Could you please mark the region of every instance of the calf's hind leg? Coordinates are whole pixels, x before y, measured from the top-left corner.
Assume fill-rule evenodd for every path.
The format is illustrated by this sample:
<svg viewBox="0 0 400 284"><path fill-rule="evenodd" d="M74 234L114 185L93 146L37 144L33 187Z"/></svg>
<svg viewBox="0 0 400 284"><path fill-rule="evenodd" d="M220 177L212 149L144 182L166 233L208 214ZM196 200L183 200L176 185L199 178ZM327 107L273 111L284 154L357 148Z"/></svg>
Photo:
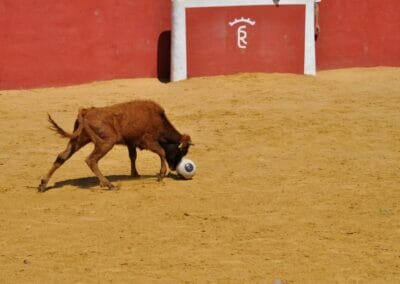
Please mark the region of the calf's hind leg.
<svg viewBox="0 0 400 284"><path fill-rule="evenodd" d="M113 189L114 187L110 181L101 173L98 167L98 161L108 153L112 148L114 144L113 143L109 143L107 144L95 144L95 147L92 153L87 157L86 162L89 167L98 178L100 182L100 186L103 187L108 187L109 189Z"/></svg>
<svg viewBox="0 0 400 284"><path fill-rule="evenodd" d="M49 180L56 170L76 152L81 148L89 142L87 141L83 141L75 138L70 140L65 150L58 155L56 160L53 164L52 168L50 169L45 178L41 179L41 182L38 188L38 192L42 192L46 191L46 187Z"/></svg>

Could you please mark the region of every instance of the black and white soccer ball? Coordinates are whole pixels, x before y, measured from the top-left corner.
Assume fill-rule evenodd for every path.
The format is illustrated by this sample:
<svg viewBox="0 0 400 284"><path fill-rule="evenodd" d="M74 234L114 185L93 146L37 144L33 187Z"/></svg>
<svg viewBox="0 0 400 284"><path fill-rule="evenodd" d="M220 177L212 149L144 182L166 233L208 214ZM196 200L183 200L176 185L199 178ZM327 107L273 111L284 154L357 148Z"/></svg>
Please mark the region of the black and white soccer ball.
<svg viewBox="0 0 400 284"><path fill-rule="evenodd" d="M182 177L185 179L190 179L195 175L196 171L196 166L194 162L192 160L188 159L182 159L180 163L178 165L176 169L177 173Z"/></svg>

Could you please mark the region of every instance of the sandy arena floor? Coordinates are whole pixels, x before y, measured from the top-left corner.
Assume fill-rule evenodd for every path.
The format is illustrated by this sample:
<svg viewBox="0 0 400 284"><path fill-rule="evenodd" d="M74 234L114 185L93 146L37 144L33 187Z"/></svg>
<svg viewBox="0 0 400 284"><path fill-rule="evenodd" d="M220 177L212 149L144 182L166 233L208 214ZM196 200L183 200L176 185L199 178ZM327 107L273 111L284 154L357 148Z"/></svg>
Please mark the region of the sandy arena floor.
<svg viewBox="0 0 400 284"><path fill-rule="evenodd" d="M122 80L59 88L11 91L0 91L0 283L94 283L105 282L128 283L151 281L176 282L273 283L275 279L282 279L286 283L364 283L369 282L400 283L400 68L370 68L319 72L317 77L270 74L248 74L191 79L183 82L164 84L154 79ZM89 144L56 172L49 184L54 188L40 195L36 190L40 179L49 169L57 154L65 148L67 141L47 129L46 112L50 113L57 122L67 130L71 131L79 106L102 106L138 98L154 99L164 107L170 119L179 130L190 134L195 144L188 156L197 163L198 173L192 181L181 181L167 178L161 183L156 181L160 158L148 151L139 152L138 169L143 177L131 180L127 148L116 147L100 162L100 168L120 190L113 191L102 190L84 160L93 147Z"/></svg>

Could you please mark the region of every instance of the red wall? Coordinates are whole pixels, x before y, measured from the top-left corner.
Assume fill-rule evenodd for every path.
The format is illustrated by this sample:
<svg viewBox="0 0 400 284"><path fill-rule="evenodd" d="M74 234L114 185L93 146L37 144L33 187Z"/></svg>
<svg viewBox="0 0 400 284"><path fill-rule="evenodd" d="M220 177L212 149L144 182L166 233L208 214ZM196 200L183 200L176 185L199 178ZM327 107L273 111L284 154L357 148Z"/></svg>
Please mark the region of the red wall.
<svg viewBox="0 0 400 284"><path fill-rule="evenodd" d="M171 0L87 0L83 1L51 0L1 0L0 5L0 89L9 89L64 85L118 78L151 77L166 78L169 74L169 57ZM302 53L304 47L297 44L304 39L303 11L298 12L299 6L291 9L280 7L256 7L220 9L188 10L188 70L190 76L217 74L224 74L247 71L288 72L299 72L303 61ZM391 66L400 66L400 0L351 0L347 1L331 0L322 0L320 7L320 17L321 35L317 42L317 66L319 70L345 67L386 65ZM231 48L236 36L225 23L233 17L245 16L244 12L252 17L257 17L256 29L248 28L248 49L240 52L255 54L248 57L239 55ZM255 43L253 30L262 34L266 37ZM222 41L223 45L214 45L215 41ZM214 27L209 23L221 23ZM212 38L213 48L208 43ZM215 33L204 32L210 29Z"/></svg>
<svg viewBox="0 0 400 284"><path fill-rule="evenodd" d="M391 66L400 66L400 0L351 0L347 1L331 0L322 0L320 7L320 17L321 35L317 42L317 70L350 67Z"/></svg>
<svg viewBox="0 0 400 284"><path fill-rule="evenodd" d="M92 81L119 78L169 76L169 71L168 63L169 59L170 4L170 0L87 0L83 1L57 0L1 0L0 5L0 89L34 87L73 84Z"/></svg>

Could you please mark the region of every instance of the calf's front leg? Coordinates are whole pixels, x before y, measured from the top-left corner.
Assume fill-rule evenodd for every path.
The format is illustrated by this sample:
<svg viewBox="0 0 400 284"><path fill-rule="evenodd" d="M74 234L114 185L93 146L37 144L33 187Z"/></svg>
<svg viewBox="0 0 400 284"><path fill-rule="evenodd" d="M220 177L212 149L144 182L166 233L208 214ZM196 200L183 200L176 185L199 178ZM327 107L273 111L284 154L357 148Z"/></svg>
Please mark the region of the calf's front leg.
<svg viewBox="0 0 400 284"><path fill-rule="evenodd" d="M166 155L164 150L158 142L151 142L147 144L147 149L159 155L161 163L160 173L159 173L158 177L158 181L162 181L162 180L166 175L167 170L166 161Z"/></svg>
<svg viewBox="0 0 400 284"><path fill-rule="evenodd" d="M137 153L136 146L134 145L127 145L128 148L131 165L131 176L134 177L138 177L140 176L136 168L136 163Z"/></svg>

